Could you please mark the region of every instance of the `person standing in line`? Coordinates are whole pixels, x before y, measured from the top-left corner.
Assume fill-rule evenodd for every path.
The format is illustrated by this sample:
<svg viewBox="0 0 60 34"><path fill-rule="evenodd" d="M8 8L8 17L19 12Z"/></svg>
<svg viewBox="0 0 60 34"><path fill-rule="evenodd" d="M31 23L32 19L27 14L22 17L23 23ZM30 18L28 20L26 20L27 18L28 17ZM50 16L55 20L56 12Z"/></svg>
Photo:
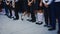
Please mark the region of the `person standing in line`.
<svg viewBox="0 0 60 34"><path fill-rule="evenodd" d="M56 33L60 34L60 0L55 0L55 6L56 14L58 21L58 32Z"/></svg>
<svg viewBox="0 0 60 34"><path fill-rule="evenodd" d="M52 1L53 0L43 0L44 7L44 11L45 23L44 27L50 27L50 23L49 25L50 19L51 16L49 15L51 14L50 9L50 5ZM49 21L48 20L49 18Z"/></svg>
<svg viewBox="0 0 60 34"><path fill-rule="evenodd" d="M27 20L31 22L36 22L36 19L34 11L34 0L28 0L29 12L30 10L31 16L31 20Z"/></svg>
<svg viewBox="0 0 60 34"><path fill-rule="evenodd" d="M23 0L22 3L22 11L21 20L24 20L24 18L27 14L28 10L28 0Z"/></svg>
<svg viewBox="0 0 60 34"><path fill-rule="evenodd" d="M5 2L3 4L5 5L3 5L5 9L6 13L5 15L9 16L8 17L8 18L12 18L12 1L10 0L6 0L2 2Z"/></svg>
<svg viewBox="0 0 60 34"><path fill-rule="evenodd" d="M56 13L55 4L55 0L52 0L50 4L50 28L48 29L49 31L56 30Z"/></svg>
<svg viewBox="0 0 60 34"><path fill-rule="evenodd" d="M14 12L15 14L15 18L12 20L19 20L19 14L18 13L20 9L20 1L18 0L14 0L15 4Z"/></svg>
<svg viewBox="0 0 60 34"><path fill-rule="evenodd" d="M9 14L8 7L7 8L6 0L3 0L3 7L5 10L5 14L8 18Z"/></svg>

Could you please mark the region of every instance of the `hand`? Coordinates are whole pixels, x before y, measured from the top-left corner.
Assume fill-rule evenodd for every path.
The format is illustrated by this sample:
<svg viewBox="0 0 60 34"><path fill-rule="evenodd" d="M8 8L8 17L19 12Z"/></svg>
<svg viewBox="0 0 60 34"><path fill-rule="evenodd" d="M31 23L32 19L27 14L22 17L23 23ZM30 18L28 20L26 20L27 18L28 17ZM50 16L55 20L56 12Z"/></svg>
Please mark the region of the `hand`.
<svg viewBox="0 0 60 34"><path fill-rule="evenodd" d="M29 1L28 6L31 6L31 3Z"/></svg>
<svg viewBox="0 0 60 34"><path fill-rule="evenodd" d="M46 3L45 6L46 7L48 8L48 5Z"/></svg>
<svg viewBox="0 0 60 34"><path fill-rule="evenodd" d="M12 7L15 8L15 6Z"/></svg>
<svg viewBox="0 0 60 34"><path fill-rule="evenodd" d="M42 7L42 3L40 3L40 7Z"/></svg>

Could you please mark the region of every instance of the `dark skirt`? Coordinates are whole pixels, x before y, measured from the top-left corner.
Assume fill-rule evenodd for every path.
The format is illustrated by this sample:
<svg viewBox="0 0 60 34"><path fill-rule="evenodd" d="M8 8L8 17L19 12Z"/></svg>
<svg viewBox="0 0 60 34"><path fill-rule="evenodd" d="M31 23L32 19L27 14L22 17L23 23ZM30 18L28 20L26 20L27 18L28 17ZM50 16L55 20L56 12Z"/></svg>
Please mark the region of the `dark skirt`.
<svg viewBox="0 0 60 34"><path fill-rule="evenodd" d="M44 7L40 7L39 4L34 4L34 10L42 10L43 8Z"/></svg>
<svg viewBox="0 0 60 34"><path fill-rule="evenodd" d="M2 12L2 5L0 5L0 12Z"/></svg>

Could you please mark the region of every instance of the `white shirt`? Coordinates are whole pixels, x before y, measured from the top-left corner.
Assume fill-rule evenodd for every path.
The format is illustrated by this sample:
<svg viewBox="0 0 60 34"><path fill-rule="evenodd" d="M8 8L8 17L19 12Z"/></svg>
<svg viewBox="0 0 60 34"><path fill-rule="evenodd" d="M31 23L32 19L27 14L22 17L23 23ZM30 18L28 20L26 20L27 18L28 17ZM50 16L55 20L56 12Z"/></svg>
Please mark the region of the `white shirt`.
<svg viewBox="0 0 60 34"><path fill-rule="evenodd" d="M6 0L5 1L8 6L9 4L11 0ZM10 1L8 2L6 1Z"/></svg>
<svg viewBox="0 0 60 34"><path fill-rule="evenodd" d="M15 8L15 2L17 1L12 0L12 7Z"/></svg>
<svg viewBox="0 0 60 34"><path fill-rule="evenodd" d="M15 2L18 2L18 0L15 0Z"/></svg>
<svg viewBox="0 0 60 34"><path fill-rule="evenodd" d="M60 0L55 0L55 2L60 2Z"/></svg>
<svg viewBox="0 0 60 34"><path fill-rule="evenodd" d="M48 5L51 4L52 0L42 0L43 3ZM48 1L47 3L45 2Z"/></svg>

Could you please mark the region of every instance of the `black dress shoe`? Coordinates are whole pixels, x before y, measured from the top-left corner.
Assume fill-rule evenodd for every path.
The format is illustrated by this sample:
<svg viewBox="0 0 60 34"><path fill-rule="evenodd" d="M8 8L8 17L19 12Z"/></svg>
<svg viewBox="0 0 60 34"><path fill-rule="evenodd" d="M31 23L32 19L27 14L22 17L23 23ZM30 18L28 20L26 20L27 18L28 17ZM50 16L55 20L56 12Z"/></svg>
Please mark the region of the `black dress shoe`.
<svg viewBox="0 0 60 34"><path fill-rule="evenodd" d="M56 32L59 34L60 34L60 31Z"/></svg>
<svg viewBox="0 0 60 34"><path fill-rule="evenodd" d="M27 19L28 22L30 19Z"/></svg>
<svg viewBox="0 0 60 34"><path fill-rule="evenodd" d="M44 27L45 27L49 26L45 24Z"/></svg>
<svg viewBox="0 0 60 34"><path fill-rule="evenodd" d="M52 27L47 30L51 31L56 30L56 28L52 28Z"/></svg>
<svg viewBox="0 0 60 34"><path fill-rule="evenodd" d="M33 21L31 22L37 22L35 21L31 20Z"/></svg>
<svg viewBox="0 0 60 34"><path fill-rule="evenodd" d="M8 14L3 14L6 15Z"/></svg>
<svg viewBox="0 0 60 34"><path fill-rule="evenodd" d="M8 18L11 18L9 19L14 18L12 16L8 16Z"/></svg>
<svg viewBox="0 0 60 34"><path fill-rule="evenodd" d="M39 25L43 24L43 22L40 23L38 22L35 23Z"/></svg>
<svg viewBox="0 0 60 34"><path fill-rule="evenodd" d="M52 27L50 26L45 24L44 27Z"/></svg>
<svg viewBox="0 0 60 34"><path fill-rule="evenodd" d="M23 21L23 18L20 19Z"/></svg>
<svg viewBox="0 0 60 34"><path fill-rule="evenodd" d="M33 22L37 22L33 20L28 20L26 21Z"/></svg>
<svg viewBox="0 0 60 34"><path fill-rule="evenodd" d="M16 18L15 18L12 20L20 20Z"/></svg>

